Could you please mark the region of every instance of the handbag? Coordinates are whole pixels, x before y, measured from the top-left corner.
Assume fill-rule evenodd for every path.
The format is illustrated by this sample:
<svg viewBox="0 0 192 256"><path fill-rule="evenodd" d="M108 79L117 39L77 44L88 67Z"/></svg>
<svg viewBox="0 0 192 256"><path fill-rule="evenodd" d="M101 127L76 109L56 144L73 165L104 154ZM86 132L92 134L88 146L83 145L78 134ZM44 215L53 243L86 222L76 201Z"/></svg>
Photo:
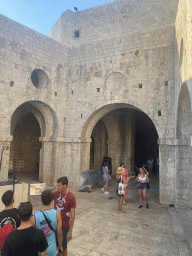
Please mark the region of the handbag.
<svg viewBox="0 0 192 256"><path fill-rule="evenodd" d="M118 195L125 195L126 194L125 190L125 186L122 181L122 174L121 176L121 180L118 185Z"/></svg>
<svg viewBox="0 0 192 256"><path fill-rule="evenodd" d="M147 189L150 189L150 185L151 184L147 183Z"/></svg>

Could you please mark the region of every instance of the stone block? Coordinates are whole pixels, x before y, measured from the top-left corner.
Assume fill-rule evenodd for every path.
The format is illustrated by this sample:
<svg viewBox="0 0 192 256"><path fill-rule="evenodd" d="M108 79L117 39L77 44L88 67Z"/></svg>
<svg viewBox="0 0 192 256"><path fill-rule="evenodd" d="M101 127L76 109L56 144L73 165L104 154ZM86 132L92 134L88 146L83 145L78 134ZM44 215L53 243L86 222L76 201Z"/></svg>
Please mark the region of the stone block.
<svg viewBox="0 0 192 256"><path fill-rule="evenodd" d="M21 202L27 202L28 200L28 184L23 182L20 184L15 184L15 188L14 195L15 196L14 205L15 208L19 208L18 207ZM4 193L8 190L13 190L13 185L7 185L3 186L0 186L0 199ZM1 200L0 201L0 211L4 210L5 207Z"/></svg>

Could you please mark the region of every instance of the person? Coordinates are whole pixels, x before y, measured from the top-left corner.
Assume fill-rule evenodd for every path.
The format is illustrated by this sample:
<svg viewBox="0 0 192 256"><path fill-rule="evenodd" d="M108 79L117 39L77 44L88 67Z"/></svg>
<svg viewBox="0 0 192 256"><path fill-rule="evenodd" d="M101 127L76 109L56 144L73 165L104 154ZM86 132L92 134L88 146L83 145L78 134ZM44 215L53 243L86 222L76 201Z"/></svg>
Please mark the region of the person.
<svg viewBox="0 0 192 256"><path fill-rule="evenodd" d="M147 163L149 170L149 172L150 174L153 168L153 158L152 160L151 155L147 161Z"/></svg>
<svg viewBox="0 0 192 256"><path fill-rule="evenodd" d="M32 206L30 202L23 202L25 203L20 203L19 208L19 212L18 214L21 221L21 225L7 236L3 247L1 256L38 256L39 251L41 256L46 256L46 250L48 246L48 244L43 232L43 231L36 228L32 226L30 219L32 215Z"/></svg>
<svg viewBox="0 0 192 256"><path fill-rule="evenodd" d="M108 165L106 162L102 168L103 178L103 179L105 182L105 184L103 188L102 187L102 191L106 194L109 194L109 192L107 191L109 179L109 172Z"/></svg>
<svg viewBox="0 0 192 256"><path fill-rule="evenodd" d="M136 179L137 183L138 190L140 202L140 206L137 208L141 208L143 207L142 203L143 197L146 202L146 208L149 208L147 197L147 183L149 183L148 173L147 175L145 172L145 168L140 168L139 171L139 173Z"/></svg>
<svg viewBox="0 0 192 256"><path fill-rule="evenodd" d="M122 175L124 182L126 188L125 189L126 194L124 196L123 200L123 204L126 205L125 199L128 198L128 183L130 179L129 177L128 179L128 172L125 168L125 167L124 163L121 163L120 166L121 167L123 168L122 173Z"/></svg>
<svg viewBox="0 0 192 256"><path fill-rule="evenodd" d="M1 251L5 241L7 235L15 229L20 226L21 222L19 217L18 216L18 209L14 208L13 209L14 200L14 196L13 191L9 190L5 192L2 197L2 201L5 206L5 209L1 212L0 213L0 234L1 238L0 243L0 254L1 256Z"/></svg>
<svg viewBox="0 0 192 256"><path fill-rule="evenodd" d="M5 211L4 209L1 213L0 211L0 228L1 228L5 225L9 223L9 224L13 225L14 230L15 229L19 227L21 223L21 221L18 215L19 210L13 207L14 201L14 196L13 191L9 190L2 195L2 201L5 206Z"/></svg>
<svg viewBox="0 0 192 256"><path fill-rule="evenodd" d="M63 254L67 256L67 242L72 239L72 231L74 223L75 217L76 200L74 195L68 188L68 180L66 176L62 177L57 180L57 191L55 191L53 195L54 203L54 208L61 212L62 223L63 241L62 245L63 247Z"/></svg>
<svg viewBox="0 0 192 256"><path fill-rule="evenodd" d="M120 213L124 213L126 212L122 210L122 207L124 195L120 195L119 192L119 184L122 180L122 183L125 183L126 182L123 176L122 175L123 169L122 167L118 167L118 169L116 173L116 179L118 184L117 185L117 189L116 193L118 197L119 195L118 204L118 212Z"/></svg>
<svg viewBox="0 0 192 256"><path fill-rule="evenodd" d="M42 211L37 211L39 212L35 213L33 218L32 219L33 226L43 231L48 243L48 248L46 249L47 255L48 256L55 256L57 255L56 236L55 232L57 231L58 240L59 246L59 248L61 252L63 251L62 242L63 238L62 227L62 223L61 214L60 212L55 210L56 209L52 209L50 205L53 199L53 192L49 190L46 190L42 192L41 197L42 205L43 203ZM48 219L48 223L46 219L46 217Z"/></svg>

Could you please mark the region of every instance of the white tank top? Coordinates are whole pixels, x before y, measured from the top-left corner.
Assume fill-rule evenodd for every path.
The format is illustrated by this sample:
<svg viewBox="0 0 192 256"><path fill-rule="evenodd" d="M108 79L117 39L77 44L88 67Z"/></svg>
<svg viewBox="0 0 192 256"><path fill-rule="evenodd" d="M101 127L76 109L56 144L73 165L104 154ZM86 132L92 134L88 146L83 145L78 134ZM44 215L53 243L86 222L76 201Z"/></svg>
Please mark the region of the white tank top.
<svg viewBox="0 0 192 256"><path fill-rule="evenodd" d="M144 178L143 176L143 178L139 176L139 180L143 181L147 181L146 174Z"/></svg>

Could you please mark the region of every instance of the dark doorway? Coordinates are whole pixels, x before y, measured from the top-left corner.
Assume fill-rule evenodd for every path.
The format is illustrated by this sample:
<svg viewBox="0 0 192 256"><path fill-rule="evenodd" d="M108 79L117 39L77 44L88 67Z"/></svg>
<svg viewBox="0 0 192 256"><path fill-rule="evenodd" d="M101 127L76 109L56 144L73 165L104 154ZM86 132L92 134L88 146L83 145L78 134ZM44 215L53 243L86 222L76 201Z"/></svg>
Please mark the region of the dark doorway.
<svg viewBox="0 0 192 256"><path fill-rule="evenodd" d="M40 140L39 142L39 137L41 137L41 133L39 124L35 116L30 112L24 116L20 119L15 127L14 133L13 136L13 140L11 144L12 149L13 148L15 160L15 171L17 175L17 179L19 176L19 178L23 175L34 175L38 180L39 172L39 168L40 150L42 146ZM10 159L10 162L12 162L12 159Z"/></svg>

